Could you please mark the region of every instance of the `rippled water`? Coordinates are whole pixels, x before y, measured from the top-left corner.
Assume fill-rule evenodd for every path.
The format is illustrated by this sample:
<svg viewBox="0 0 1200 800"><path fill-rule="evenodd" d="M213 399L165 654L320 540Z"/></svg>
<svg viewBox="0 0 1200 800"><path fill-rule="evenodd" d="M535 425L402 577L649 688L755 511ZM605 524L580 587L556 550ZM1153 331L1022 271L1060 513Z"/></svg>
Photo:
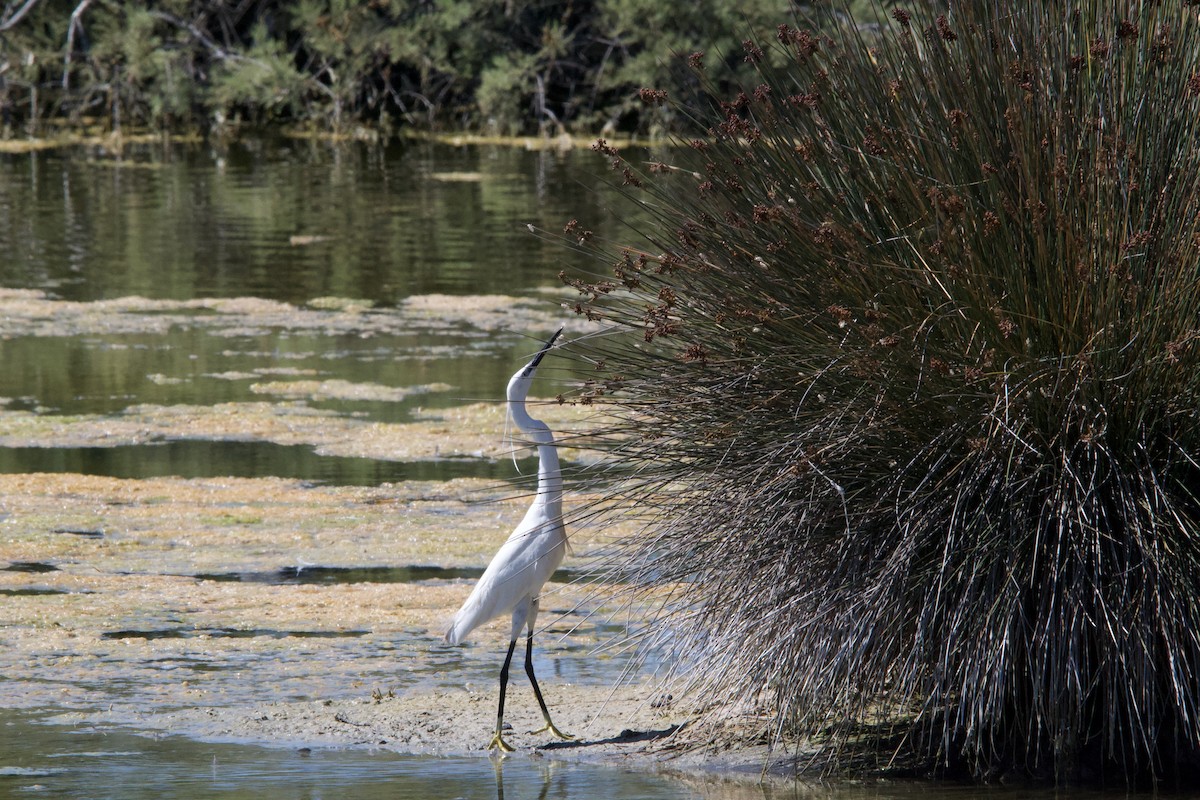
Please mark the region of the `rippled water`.
<svg viewBox="0 0 1200 800"><path fill-rule="evenodd" d="M387 304L418 293L513 293L552 283L565 253L530 234L527 225L558 232L570 217L585 219L600 234L614 226L601 180L606 161L592 153L531 152L509 147L463 147L418 143L380 147L281 140L139 148L116 156L98 151L67 150L24 156L0 156L0 284L52 289L66 299L83 301L132 295L176 299L254 295L298 304L320 296L359 297Z"/></svg>
<svg viewBox="0 0 1200 800"><path fill-rule="evenodd" d="M69 472L137 479L171 475L189 478L226 476L255 477L263 475L345 485L372 485L409 480L443 480L460 477L475 477L500 481L516 474L511 462L460 459L431 462L387 461L363 458L318 455L310 446L220 440L186 439L151 444L104 447L0 447L0 472ZM536 471L536 460L520 459L520 468L525 475Z"/></svg>

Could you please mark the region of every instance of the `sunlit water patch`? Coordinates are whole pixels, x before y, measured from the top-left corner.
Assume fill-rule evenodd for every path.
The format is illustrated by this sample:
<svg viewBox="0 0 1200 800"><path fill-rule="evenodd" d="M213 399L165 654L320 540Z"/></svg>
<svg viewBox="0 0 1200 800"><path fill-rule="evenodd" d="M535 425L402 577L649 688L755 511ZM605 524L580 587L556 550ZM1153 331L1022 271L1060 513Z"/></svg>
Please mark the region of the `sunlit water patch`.
<svg viewBox="0 0 1200 800"><path fill-rule="evenodd" d="M84 712L100 708L112 718L133 726L151 708L158 712L199 707L238 708L265 702L304 702L324 699L349 700L377 692L398 694L441 690L494 692L506 644L501 637L481 635L468 645L445 645L441 631L415 630L382 635L360 630L340 631L307 630L151 628L114 630L101 636L103 646L91 654L62 651L36 664L48 669L0 677L0 694L10 706L31 708L51 697L60 707ZM628 663L625 657L598 649L593 629L544 631L534 657L535 670L549 693L562 685L609 686L619 681ZM254 676L270 676L266 682Z"/></svg>
<svg viewBox="0 0 1200 800"><path fill-rule="evenodd" d="M149 640L187 638L250 638L265 637L274 639L295 638L355 638L368 635L370 631L362 630L335 631L319 630L282 630L250 628L190 628L181 627L141 630L124 629L101 633L101 639L144 639Z"/></svg>

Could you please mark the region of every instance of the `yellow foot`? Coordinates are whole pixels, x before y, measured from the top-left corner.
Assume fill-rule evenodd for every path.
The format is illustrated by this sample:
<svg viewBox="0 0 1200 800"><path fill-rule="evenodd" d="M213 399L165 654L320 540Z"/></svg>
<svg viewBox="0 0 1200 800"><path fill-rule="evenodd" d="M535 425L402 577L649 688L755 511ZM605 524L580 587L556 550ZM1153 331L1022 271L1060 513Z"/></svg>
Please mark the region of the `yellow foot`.
<svg viewBox="0 0 1200 800"><path fill-rule="evenodd" d="M514 752L515 748L504 741L499 731L493 737L487 748L488 750L497 749L503 752Z"/></svg>
<svg viewBox="0 0 1200 800"><path fill-rule="evenodd" d="M560 739L567 740L572 740L576 737L564 733L559 730L547 719L547 724L542 728L534 731L531 733L536 734L548 731Z"/></svg>

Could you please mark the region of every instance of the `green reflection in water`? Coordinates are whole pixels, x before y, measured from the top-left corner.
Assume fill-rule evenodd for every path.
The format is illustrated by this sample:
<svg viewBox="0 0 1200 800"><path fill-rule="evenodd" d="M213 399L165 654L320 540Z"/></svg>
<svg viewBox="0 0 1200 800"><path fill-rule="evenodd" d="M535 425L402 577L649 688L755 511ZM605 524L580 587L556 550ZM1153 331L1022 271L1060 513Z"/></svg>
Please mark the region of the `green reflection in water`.
<svg viewBox="0 0 1200 800"><path fill-rule="evenodd" d="M135 296L169 300L253 296L304 306L317 297L354 297L385 309L416 293L532 295L551 312L559 300L541 293L556 284L569 250L529 234L528 223L557 232L567 218L580 217L599 233L616 227L598 175L607 167L591 153L532 153L510 148L456 148L435 145L340 146L288 141L132 150L120 161L77 150L0 158L0 286L48 291L53 297L80 302ZM364 336L270 327L239 333L204 323L198 311L194 324L178 313L169 327L146 333L112 333L17 335L0 340L0 398L10 398L8 408L54 414L120 414L135 404L177 405L280 400L261 391L261 383L295 380L334 381L400 388L435 384L439 387L396 402L306 399L305 405L387 422L408 420L414 408L442 408L501 397L508 376L528 351L527 331L480 331L461 324ZM323 459L267 444L235 446L188 444L128 451L0 452L0 469L11 471L53 469L132 477L159 475L272 475L356 485L408 478L442 479L463 475L502 476L501 470L442 462L405 468Z"/></svg>
<svg viewBox="0 0 1200 800"><path fill-rule="evenodd" d="M395 462L361 458L318 455L308 446L253 442L185 439L155 444L106 447L56 448L0 448L0 473L80 473L132 479L160 477L202 478L270 476L338 485L376 486L386 482L445 480L462 477L513 480L515 471L511 461L490 461L466 458L424 462ZM536 473L536 460L523 459L517 462L523 475Z"/></svg>
<svg viewBox="0 0 1200 800"><path fill-rule="evenodd" d="M93 731L38 724L23 715L0 711L0 797L40 797L139 800L222 797L273 800L304 798L461 798L588 798L615 797L660 800L701 796L665 778L602 766L513 758L497 766L483 758L435 758L404 756L382 751L267 748L243 744L197 742L179 737L145 738L115 730ZM763 797L756 792L745 797Z"/></svg>
<svg viewBox="0 0 1200 800"><path fill-rule="evenodd" d="M0 341L0 397L14 398L11 408L36 408L53 413L117 413L135 404L163 405L269 401L277 399L254 388L269 381L334 380L401 388L443 383L436 391L421 391L397 402L313 401L309 405L344 409L385 421L405 420L413 408L444 408L478 400L499 400L514 365L519 363L528 346L521 335L493 336L481 342L452 335L442 336L437 355L424 355L419 344L392 337L347 340L274 331L257 337L228 337L203 330L174 328L161 334L72 337L25 336Z"/></svg>
<svg viewBox="0 0 1200 800"><path fill-rule="evenodd" d="M591 152L562 154L497 147L457 148L433 144L341 145L283 140L129 150L122 160L85 156L76 150L0 158L0 251L8 255L0 265L0 284L11 287L50 288L65 299L88 300L136 295L175 299L250 295L297 303L328 295L365 298L387 304L417 293L504 293L554 283L565 250L529 234L527 224L559 232L567 219L578 217L599 234L616 227L602 190L605 161Z"/></svg>
<svg viewBox="0 0 1200 800"><path fill-rule="evenodd" d="M181 737L142 738L117 729L76 729L38 723L36 716L0 710L0 797L48 797L97 800L174 800L178 798L252 798L256 800L351 798L358 800L412 800L431 798L513 800L517 798L677 800L929 800L1119 800L1129 796L1114 792L994 786L964 786L918 782L771 782L756 786L754 771L735 782L689 770L676 777L595 764L553 760L553 751L491 760L481 757L427 757L400 755L381 749L312 749L299 745L268 748L244 743L192 741Z"/></svg>

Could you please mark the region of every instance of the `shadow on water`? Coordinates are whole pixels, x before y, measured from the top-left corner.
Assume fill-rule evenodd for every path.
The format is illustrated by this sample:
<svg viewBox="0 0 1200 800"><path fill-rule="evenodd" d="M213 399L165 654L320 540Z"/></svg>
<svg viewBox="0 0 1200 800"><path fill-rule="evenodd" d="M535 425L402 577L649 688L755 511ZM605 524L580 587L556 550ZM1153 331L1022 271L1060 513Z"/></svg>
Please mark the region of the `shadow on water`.
<svg viewBox="0 0 1200 800"><path fill-rule="evenodd" d="M0 589L0 596L42 596L68 594L67 591L58 589L36 588L23 588L19 589Z"/></svg>
<svg viewBox="0 0 1200 800"><path fill-rule="evenodd" d="M672 725L664 729L644 731L635 731L631 729L625 729L615 736L601 740L591 740L575 739L551 742L542 745L538 748L543 751L565 750L578 749L600 744L627 744L648 743L665 739L669 737L680 729L681 725Z"/></svg>
<svg viewBox="0 0 1200 800"><path fill-rule="evenodd" d="M252 797L258 800L335 797L368 800L450 797L469 798L583 798L618 797L664 800L705 796L664 777L634 773L619 768L524 758L494 762L478 757L438 758L409 756L380 751L263 747L243 744L198 742L180 737L146 738L115 730L82 730L40 723L29 715L0 711L0 797L40 797L139 800L164 800L177 798ZM755 790L744 797L764 797ZM743 797L722 792L721 798Z"/></svg>
<svg viewBox="0 0 1200 800"><path fill-rule="evenodd" d="M483 575L483 568L426 566L372 567L345 567L306 566L302 567L286 567L275 570L220 573L203 573L192 576L200 580L227 582L261 583L272 585L323 585L365 583L412 583L428 581L476 580ZM552 574L550 582L569 583L579 578L583 573L576 570L561 569Z"/></svg>
<svg viewBox="0 0 1200 800"><path fill-rule="evenodd" d="M213 638L256 638L261 637L280 639L292 637L299 638L355 638L367 635L371 632L364 630L328 631L219 628L166 628L162 629L137 630L131 629L112 631L101 634L101 639L133 639L137 638L149 640L170 639L181 639L202 637Z"/></svg>
<svg viewBox="0 0 1200 800"><path fill-rule="evenodd" d="M282 445L266 442L187 439L144 445L66 448L32 447L0 447L0 473L74 473L104 475L117 478L134 479L174 476L185 478L250 477L270 476L335 485L371 486L408 481L438 481L459 478L481 478L499 481L513 478L512 462L498 462L481 459L456 458L433 461L397 462L364 458L320 455L307 445ZM535 459L520 465L525 472L536 471Z"/></svg>
<svg viewBox="0 0 1200 800"><path fill-rule="evenodd" d="M31 562L17 561L15 562L10 562L7 566L0 568L0 571L4 571L33 574L41 574L58 571L59 568L53 565L39 562Z"/></svg>

